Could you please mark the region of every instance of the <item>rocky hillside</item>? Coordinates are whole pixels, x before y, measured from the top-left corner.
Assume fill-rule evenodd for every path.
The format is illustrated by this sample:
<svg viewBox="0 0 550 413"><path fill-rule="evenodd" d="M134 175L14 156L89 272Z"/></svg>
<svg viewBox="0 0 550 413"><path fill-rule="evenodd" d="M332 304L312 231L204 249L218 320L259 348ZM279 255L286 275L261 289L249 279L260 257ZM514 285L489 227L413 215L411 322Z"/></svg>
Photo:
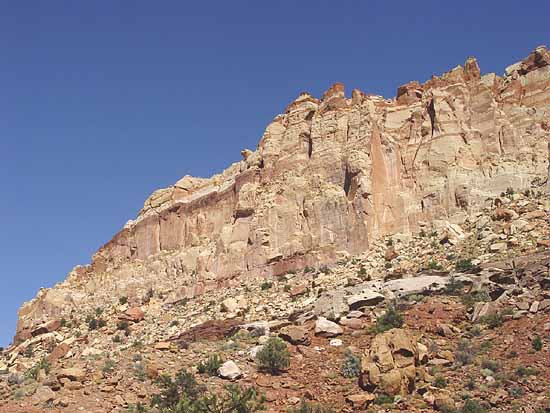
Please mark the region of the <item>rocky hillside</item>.
<svg viewBox="0 0 550 413"><path fill-rule="evenodd" d="M396 98L391 100L354 90L348 99L341 84L334 85L319 100L304 92L268 125L256 151L243 150L243 160L210 179L184 177L173 186L151 194L140 214L95 254L91 265L76 267L64 282L43 291L21 308L15 341L0 357L0 409L7 412L238 411L230 410L177 410L163 389L179 370L188 370L198 386L223 395L223 385L231 381L241 386L232 388L264 401L266 411L460 411L543 411L550 407L550 360L548 346L550 330L550 199L548 193L550 125L550 52L540 46L522 61L506 68L505 75L481 74L475 58L422 84L413 81L399 88ZM276 369L265 365L263 356L269 349L281 363ZM177 394L199 404L189 386Z"/></svg>

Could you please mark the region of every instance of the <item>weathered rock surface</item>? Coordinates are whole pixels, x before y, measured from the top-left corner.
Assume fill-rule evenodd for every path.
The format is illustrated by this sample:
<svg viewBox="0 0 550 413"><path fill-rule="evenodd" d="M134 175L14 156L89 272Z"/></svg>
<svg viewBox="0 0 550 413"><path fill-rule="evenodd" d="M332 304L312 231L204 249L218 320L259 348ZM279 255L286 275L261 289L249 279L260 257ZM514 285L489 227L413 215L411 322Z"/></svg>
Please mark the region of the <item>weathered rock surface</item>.
<svg viewBox="0 0 550 413"><path fill-rule="evenodd" d="M370 391L377 389L388 395L408 394L415 388L415 380L417 373L417 368L420 364L419 353L416 341L409 332L403 329L394 329L378 335L372 340L371 347L367 354L363 358L362 363L361 386Z"/></svg>
<svg viewBox="0 0 550 413"><path fill-rule="evenodd" d="M503 77L492 74L481 75L476 60L471 59L441 76L434 76L423 84L412 82L399 88L396 99L387 99L353 90L351 98L346 98L343 85L335 84L319 100L304 92L268 125L255 151L242 151L243 159L219 174L207 179L186 176L170 187L156 191L147 199L137 218L131 221L94 255L91 265L76 267L64 282L51 289L44 289L20 310L16 339L17 344L29 338L37 325L62 316L65 312L94 306L94 302L115 302L124 295L132 302L145 302L152 290L166 294L175 304L212 289L228 287L236 277L277 275L310 265L336 262L341 251L353 254L367 250L374 241L388 234L417 232L425 221L437 224L442 218L450 223L445 239L452 243L463 237L455 225L482 207L487 197L497 195L511 187L519 190L539 181L542 190L548 174L548 119L550 111L550 69L546 48L538 48L524 60L509 67Z"/></svg>

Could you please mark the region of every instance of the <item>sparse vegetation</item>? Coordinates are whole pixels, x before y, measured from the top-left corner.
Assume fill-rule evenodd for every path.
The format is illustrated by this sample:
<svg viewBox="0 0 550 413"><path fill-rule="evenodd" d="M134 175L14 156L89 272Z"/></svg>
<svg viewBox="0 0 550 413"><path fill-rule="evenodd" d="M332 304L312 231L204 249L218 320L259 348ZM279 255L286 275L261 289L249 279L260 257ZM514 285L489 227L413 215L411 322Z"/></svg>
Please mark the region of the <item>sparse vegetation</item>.
<svg viewBox="0 0 550 413"><path fill-rule="evenodd" d="M272 374L278 374L287 369L290 365L290 355L286 343L281 339L277 337L270 337L266 343L258 352L256 356L256 361L260 369L270 372Z"/></svg>
<svg viewBox="0 0 550 413"><path fill-rule="evenodd" d="M260 289L263 290L267 290L272 288L273 284L274 283L267 281L265 281L260 284Z"/></svg>
<svg viewBox="0 0 550 413"><path fill-rule="evenodd" d="M376 324L374 328L374 333L379 333L387 331L393 328L397 328L402 327L404 321L403 316L397 309L394 305L389 305L385 313L377 318Z"/></svg>
<svg viewBox="0 0 550 413"><path fill-rule="evenodd" d="M26 378L31 378L35 380L38 378L40 371L44 371L45 374L48 374L50 370L50 364L47 360L46 358L42 358L42 359L25 373Z"/></svg>
<svg viewBox="0 0 550 413"><path fill-rule="evenodd" d="M316 403L306 402L305 400L301 400L300 404L298 406L290 408L287 411L290 413L335 413L335 410L331 407Z"/></svg>
<svg viewBox="0 0 550 413"><path fill-rule="evenodd" d="M116 364L114 360L110 358L106 358L104 362L104 364L102 368L102 372L106 374L112 373L115 370Z"/></svg>
<svg viewBox="0 0 550 413"><path fill-rule="evenodd" d="M460 413L486 413L488 410L477 401L472 399L467 399L464 404L462 408Z"/></svg>
<svg viewBox="0 0 550 413"><path fill-rule="evenodd" d="M464 286L462 282L455 277L451 276L445 288L445 294L453 296L458 296L462 294L464 289Z"/></svg>
<svg viewBox="0 0 550 413"><path fill-rule="evenodd" d="M88 329L90 330L94 330L102 328L106 326L106 322L103 318L99 318L91 317L88 322Z"/></svg>
<svg viewBox="0 0 550 413"><path fill-rule="evenodd" d="M345 353L345 357L343 363L341 367L341 375L347 378L351 378L358 377L361 371L361 362L360 358L354 355L348 348Z"/></svg>
<svg viewBox="0 0 550 413"><path fill-rule="evenodd" d="M119 304L122 305L127 304L128 300L126 296L123 296L119 298Z"/></svg>
<svg viewBox="0 0 550 413"><path fill-rule="evenodd" d="M543 347L543 343L541 337L537 335L533 338L532 342L532 346L535 351L541 351Z"/></svg>
<svg viewBox="0 0 550 413"><path fill-rule="evenodd" d="M482 291L474 291L467 294L462 295L461 298L462 303L468 308L472 308L476 303L481 302L486 302L490 301L490 297L489 296L486 292Z"/></svg>
<svg viewBox="0 0 550 413"><path fill-rule="evenodd" d="M494 313L496 314L491 314L480 318L479 322L483 324L486 324L489 328L494 329L501 326L503 323L503 318L501 314L499 313Z"/></svg>
<svg viewBox="0 0 550 413"><path fill-rule="evenodd" d="M466 365L471 364L475 356L476 352L474 348L469 340L463 339L459 341L456 353L455 354L455 358L456 362L460 365Z"/></svg>
<svg viewBox="0 0 550 413"><path fill-rule="evenodd" d="M443 270L443 266L436 262L437 261L430 260L427 265L427 269L430 270L441 271Z"/></svg>
<svg viewBox="0 0 550 413"><path fill-rule="evenodd" d="M455 267L456 271L461 272L466 272L471 270L475 267L474 266L471 260L472 259L467 258L465 259L460 259L456 261Z"/></svg>
<svg viewBox="0 0 550 413"><path fill-rule="evenodd" d="M157 382L161 392L153 397L152 401L152 405L164 413L250 413L264 410L264 398L258 394L254 388L245 388L234 385L228 385L224 387L223 393L213 393L207 392L206 387L198 384L192 374L183 370L178 373L174 379L166 375L161 376Z"/></svg>
<svg viewBox="0 0 550 413"><path fill-rule="evenodd" d="M519 378L526 377L539 374L538 373L538 372L535 368L529 367L520 366L515 370L514 374Z"/></svg>
<svg viewBox="0 0 550 413"><path fill-rule="evenodd" d="M437 375L434 380L434 386L438 388L444 388L447 386L447 382L444 376L440 375Z"/></svg>
<svg viewBox="0 0 550 413"><path fill-rule="evenodd" d="M496 372L500 370L500 363L494 360L487 359L483 359L481 363L481 367L484 369L488 369L492 371L492 372Z"/></svg>
<svg viewBox="0 0 550 413"><path fill-rule="evenodd" d="M394 397L385 394L381 394L377 396L378 397L374 400L374 404L381 405L389 404L393 404L394 402Z"/></svg>
<svg viewBox="0 0 550 413"><path fill-rule="evenodd" d="M146 374L144 362L138 361L133 365L133 369L135 377L140 381L145 381L146 377Z"/></svg>
<svg viewBox="0 0 550 413"><path fill-rule="evenodd" d="M216 354L212 354L214 355L210 355L206 361L201 361L197 366L197 370L199 374L206 374L210 376L216 376L218 369L222 366L223 362L220 356Z"/></svg>

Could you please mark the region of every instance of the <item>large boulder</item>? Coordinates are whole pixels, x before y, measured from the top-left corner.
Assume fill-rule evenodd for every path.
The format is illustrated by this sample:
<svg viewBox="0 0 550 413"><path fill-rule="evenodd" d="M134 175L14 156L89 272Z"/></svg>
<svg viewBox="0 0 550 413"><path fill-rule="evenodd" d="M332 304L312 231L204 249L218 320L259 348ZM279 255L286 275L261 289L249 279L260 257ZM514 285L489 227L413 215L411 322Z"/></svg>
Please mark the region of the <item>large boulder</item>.
<svg viewBox="0 0 550 413"><path fill-rule="evenodd" d="M236 364L236 363L230 360L224 363L218 370L218 375L222 378L230 380L235 380L242 376L242 373L240 369Z"/></svg>
<svg viewBox="0 0 550 413"><path fill-rule="evenodd" d="M418 344L410 332L404 329L394 329L378 335L372 340L370 348L364 355L362 361L362 369L360 380L360 386L371 392L377 390L389 395L408 394L415 388L415 378L420 364Z"/></svg>
<svg viewBox="0 0 550 413"><path fill-rule="evenodd" d="M385 296L375 291L366 290L359 294L351 296L347 299L347 303L351 311L364 307L375 306L385 300Z"/></svg>
<svg viewBox="0 0 550 413"><path fill-rule="evenodd" d="M64 378L68 379L71 381L77 381L81 382L84 381L87 375L86 370L82 368L76 367L70 367L72 368L67 368L60 370L57 374L58 381Z"/></svg>
<svg viewBox="0 0 550 413"><path fill-rule="evenodd" d="M343 329L337 324L323 317L319 317L316 321L315 326L315 335L328 338L337 336L343 333Z"/></svg>
<svg viewBox="0 0 550 413"><path fill-rule="evenodd" d="M294 345L301 345L308 346L311 342L308 331L304 328L296 326L290 325L292 326L287 326L282 328L279 332L279 337L288 342Z"/></svg>

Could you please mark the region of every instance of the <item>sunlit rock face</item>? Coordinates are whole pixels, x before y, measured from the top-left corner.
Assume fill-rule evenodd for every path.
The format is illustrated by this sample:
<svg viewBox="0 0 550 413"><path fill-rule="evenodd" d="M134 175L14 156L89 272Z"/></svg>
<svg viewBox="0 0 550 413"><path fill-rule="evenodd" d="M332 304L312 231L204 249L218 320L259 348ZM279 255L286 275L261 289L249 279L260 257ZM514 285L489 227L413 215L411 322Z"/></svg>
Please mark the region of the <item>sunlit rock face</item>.
<svg viewBox="0 0 550 413"><path fill-rule="evenodd" d="M61 310L117 300L119 296L144 297L151 288L164 292L168 300L194 296L208 289L229 287L238 277L276 275L309 265L317 266L333 262L346 253L354 253L368 249L370 241L388 234L416 232L420 223L441 220L459 223L478 209L487 198L512 188L519 190L539 181L543 190L549 174L550 98L550 52L540 46L524 60L506 68L504 78L491 73L482 76L476 60L472 58L441 76L434 76L424 84L414 81L400 87L394 100L353 90L347 98L342 84L334 84L319 100L304 92L268 125L255 151L243 150L241 159L220 174L207 179L185 176L171 187L156 191L147 199L140 213L94 255L91 265L75 268L64 282L49 290L45 290L21 308L16 341L27 336L33 326L59 314Z"/></svg>

